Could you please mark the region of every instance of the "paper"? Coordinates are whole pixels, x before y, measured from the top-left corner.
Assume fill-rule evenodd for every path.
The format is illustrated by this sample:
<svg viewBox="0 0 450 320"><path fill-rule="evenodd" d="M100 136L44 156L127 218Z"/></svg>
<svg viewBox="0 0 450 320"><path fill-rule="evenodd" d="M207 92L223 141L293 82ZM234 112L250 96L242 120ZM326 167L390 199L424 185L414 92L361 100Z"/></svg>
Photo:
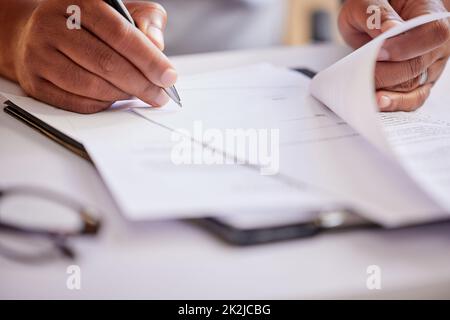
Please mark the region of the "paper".
<svg viewBox="0 0 450 320"><path fill-rule="evenodd" d="M270 209L275 212L296 209L299 214L331 208L341 208L337 201L331 202L332 197L327 197L307 188L292 187L279 181L261 176L256 172L246 167L238 166L208 166L204 165L182 166L176 166L166 156L170 152L171 144L164 146L154 146L132 150L121 148L117 150L100 146L94 146L89 149L95 149L96 164L120 207L129 219L142 220L205 217L244 214L248 212L263 212Z"/></svg>
<svg viewBox="0 0 450 320"><path fill-rule="evenodd" d="M322 209L328 206L338 206L338 201L334 202L328 197L304 186L290 186L278 180L261 176L257 170L242 165L209 165L205 164L179 165L174 164L171 158L171 153L174 146L170 131L147 122L144 127L130 133L125 137L116 136L114 145L101 141L87 143L88 149L101 173L123 212L132 220L182 218L240 214L250 211L266 210L270 208L281 211L296 208L301 212ZM148 121L136 116L137 121Z"/></svg>
<svg viewBox="0 0 450 320"><path fill-rule="evenodd" d="M231 128L250 129L259 128L278 129L280 133L280 162L279 177L298 184L306 184L342 200L356 211L362 213L373 220L387 226L392 226L420 221L425 218L429 219L441 217L442 211L395 162L381 154L353 129L331 111L309 95L310 79L299 73L266 65L259 65L250 67L201 75L181 81L177 86L183 94L184 109L180 110L174 103L162 109L135 108L134 112L174 130L188 130L195 139L195 124L201 121L204 131L210 129L224 131ZM223 147L220 141L198 141L219 149ZM245 158L245 154L239 154L239 150L225 150L241 157Z"/></svg>
<svg viewBox="0 0 450 320"><path fill-rule="evenodd" d="M297 209L299 213L341 208L343 204L329 195L300 184L291 185L273 178L261 176L258 171L246 166L238 165L195 165L187 166L174 164L170 156L174 143L171 138L171 131L152 123L132 112L129 108L140 104L135 101L117 103L110 111L92 115L78 115L54 108L30 98L5 94L6 97L29 112L80 142L85 146L122 212L129 220L141 220L166 219L242 214L256 211Z"/></svg>
<svg viewBox="0 0 450 320"><path fill-rule="evenodd" d="M450 118L447 112L442 113L429 111L439 111L433 108L433 101L429 102L424 110L410 114L403 113L389 114L383 114L381 118L388 140L395 151L400 161L412 177L447 211L450 209ZM449 99L443 99L438 102L449 106Z"/></svg>
<svg viewBox="0 0 450 320"><path fill-rule="evenodd" d="M442 212L450 212L450 175L450 158L448 152L450 145L450 137L449 133L450 117L447 109L450 102L447 89L450 82L449 67L430 97L422 108L415 112L409 113L388 113L378 116L374 91L374 73L377 54L383 43L387 39L424 24L437 20L450 18L450 13L441 13L431 15L421 16L387 32L368 44L319 74L312 82L311 92L360 133L387 155L393 158L422 189L430 197L436 202ZM348 70L357 70L349 74Z"/></svg>
<svg viewBox="0 0 450 320"><path fill-rule="evenodd" d="M431 21L450 17L448 13L420 17L386 33L319 74L311 83L311 93L343 119L332 116L309 99L306 88L310 83L297 74L273 70L264 74L263 67L237 71L236 70L201 76L200 86L192 77L187 84L180 84L188 111L180 112L173 107L163 110L136 109L140 114L175 130L192 128L197 120L202 119L202 124L208 128L224 130L231 127L254 128L262 127L281 129L281 174L296 179L316 185L346 200L370 218L383 224L392 226L443 218L450 209L447 205L450 183L435 169L448 170L443 164L449 161L423 163L423 159L433 154L429 150L442 150L448 145L448 141L437 143L433 140L429 145L419 145L414 151L421 149L421 168L415 158L393 145L390 137L385 134L386 124L379 120L374 91L374 74L376 58L384 40ZM356 131L385 154L386 158L380 157L357 136ZM443 129L434 135L444 135L448 132ZM209 144L221 151L222 145ZM218 110L227 110L223 114L217 115ZM389 132L397 131L392 125ZM427 104L432 105L435 96ZM325 173L325 168L333 168ZM202 91L201 96L195 91ZM227 150L230 154L235 150Z"/></svg>

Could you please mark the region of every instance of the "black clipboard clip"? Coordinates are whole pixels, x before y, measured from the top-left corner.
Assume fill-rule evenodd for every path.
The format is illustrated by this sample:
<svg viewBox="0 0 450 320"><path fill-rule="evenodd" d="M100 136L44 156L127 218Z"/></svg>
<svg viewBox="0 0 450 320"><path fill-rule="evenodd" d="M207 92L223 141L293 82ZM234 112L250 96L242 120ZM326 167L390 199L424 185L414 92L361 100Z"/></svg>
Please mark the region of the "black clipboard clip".
<svg viewBox="0 0 450 320"><path fill-rule="evenodd" d="M340 232L356 230L381 228L380 226L364 218L350 210L342 210L331 210L316 213L314 218L306 222L293 223L282 225L261 227L257 228L240 228L228 223L220 218L207 218L190 220L195 224L200 226L227 243L232 245L241 246L246 246L259 245L291 240L310 238L326 232Z"/></svg>

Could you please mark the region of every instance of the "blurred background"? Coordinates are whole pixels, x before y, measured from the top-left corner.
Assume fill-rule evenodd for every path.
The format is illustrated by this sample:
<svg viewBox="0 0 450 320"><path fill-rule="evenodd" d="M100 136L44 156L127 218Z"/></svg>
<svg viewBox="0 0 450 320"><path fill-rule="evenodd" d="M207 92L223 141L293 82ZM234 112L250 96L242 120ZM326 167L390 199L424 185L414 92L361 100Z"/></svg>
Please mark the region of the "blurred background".
<svg viewBox="0 0 450 320"><path fill-rule="evenodd" d="M159 0L155 0L164 6L168 13L168 22L166 34L166 54L171 55L189 54L205 52L267 47L285 45L297 45L320 42L340 41L336 23L339 10L342 0Z"/></svg>
<svg viewBox="0 0 450 320"><path fill-rule="evenodd" d="M337 25L337 20L341 4L345 0L288 0L289 4L289 10L287 16L287 24L284 39L286 45L299 45L314 42L337 41L341 41Z"/></svg>

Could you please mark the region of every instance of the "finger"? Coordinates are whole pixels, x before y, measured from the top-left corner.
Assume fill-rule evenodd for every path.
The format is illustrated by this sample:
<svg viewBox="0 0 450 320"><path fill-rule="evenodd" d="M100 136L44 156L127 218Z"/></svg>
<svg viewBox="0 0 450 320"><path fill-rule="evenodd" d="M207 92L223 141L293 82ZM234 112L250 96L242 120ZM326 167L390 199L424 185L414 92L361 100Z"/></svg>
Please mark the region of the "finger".
<svg viewBox="0 0 450 320"><path fill-rule="evenodd" d="M76 64L62 53L54 51L52 53L48 54L46 58L51 62L40 65L37 70L41 77L50 81L63 90L78 95L98 100L110 102L121 100L129 99L130 95L117 88L107 81L85 69Z"/></svg>
<svg viewBox="0 0 450 320"><path fill-rule="evenodd" d="M146 78L156 85L165 88L174 85L177 79L177 75L166 56L141 32L133 26L110 6L102 1L85 1L87 7L82 22L83 26L103 41L128 60L142 72Z"/></svg>
<svg viewBox="0 0 450 320"><path fill-rule="evenodd" d="M435 84L440 77L445 68L447 62L447 58L439 60L429 67L427 71L428 75L427 84ZM421 80L422 74L420 76L396 86L392 87L386 88L386 91L401 92L408 92L413 91L422 85Z"/></svg>
<svg viewBox="0 0 450 320"><path fill-rule="evenodd" d="M386 91L381 91L377 92L377 99L380 110L384 112L403 111L413 111L417 109L423 105L428 98L431 92L432 84L428 84L418 88L413 91L407 93L403 93Z"/></svg>
<svg viewBox="0 0 450 320"><path fill-rule="evenodd" d="M396 11L391 5L388 0L355 0L350 3L348 2L346 6L347 10L342 10L339 19L339 28L345 39L353 48L358 48L394 26L401 24L403 21Z"/></svg>
<svg viewBox="0 0 450 320"><path fill-rule="evenodd" d="M44 79L40 79L36 81L31 92L29 92L32 96L44 102L65 110L78 113L87 114L96 113L108 109L112 103L88 98L80 96L67 92L56 86L52 83Z"/></svg>
<svg viewBox="0 0 450 320"><path fill-rule="evenodd" d="M444 48L443 44L447 43L450 39L450 26L446 18L420 26L393 38L387 40L383 46L383 57L378 60L388 61L406 61L426 54L439 48L443 49L441 53L441 57L445 55Z"/></svg>
<svg viewBox="0 0 450 320"><path fill-rule="evenodd" d="M160 5L156 3L152 2L145 3L141 2L127 2L126 5L138 28L161 50L164 50L164 39L163 32L166 26L167 20L167 14L164 8Z"/></svg>
<svg viewBox="0 0 450 320"><path fill-rule="evenodd" d="M418 77L434 63L439 59L441 53L434 51L430 53L404 62L379 62L376 64L375 77L376 89L379 90L379 89L393 87L409 81Z"/></svg>
<svg viewBox="0 0 450 320"><path fill-rule="evenodd" d="M132 64L126 59L112 49L102 41L83 29L75 31L69 29L64 33L56 35L55 43L59 51L63 53L75 63L94 74L104 79L119 89L128 94L137 97L143 101L153 106L161 106L167 103L168 99L167 95L161 94L161 89L150 81Z"/></svg>

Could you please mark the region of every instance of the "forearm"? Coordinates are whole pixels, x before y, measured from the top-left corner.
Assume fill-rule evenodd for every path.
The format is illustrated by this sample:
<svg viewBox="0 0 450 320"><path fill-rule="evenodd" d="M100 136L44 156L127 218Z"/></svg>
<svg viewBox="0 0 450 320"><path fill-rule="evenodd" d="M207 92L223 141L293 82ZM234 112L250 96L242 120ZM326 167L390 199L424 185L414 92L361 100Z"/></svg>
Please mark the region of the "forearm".
<svg viewBox="0 0 450 320"><path fill-rule="evenodd" d="M17 54L18 42L21 33L32 13L40 1L41 0L2 0L0 3L0 19L2 26L0 29L0 75L8 78L12 80L17 80L17 77L14 64L14 60Z"/></svg>

